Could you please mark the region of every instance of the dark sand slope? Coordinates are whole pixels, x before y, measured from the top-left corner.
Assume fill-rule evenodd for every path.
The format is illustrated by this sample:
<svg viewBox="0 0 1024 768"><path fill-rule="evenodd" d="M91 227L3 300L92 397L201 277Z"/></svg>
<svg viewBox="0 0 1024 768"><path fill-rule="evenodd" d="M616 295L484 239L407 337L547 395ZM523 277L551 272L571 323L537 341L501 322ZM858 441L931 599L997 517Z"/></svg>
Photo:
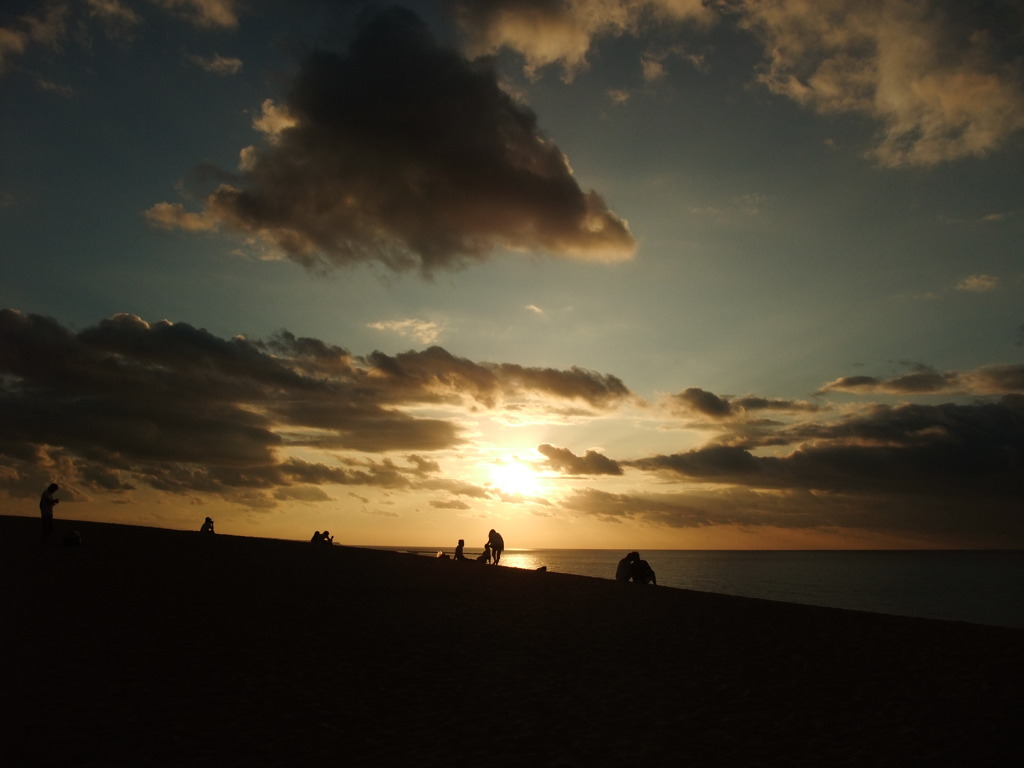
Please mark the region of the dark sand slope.
<svg viewBox="0 0 1024 768"><path fill-rule="evenodd" d="M655 765L950 766L1017 765L1021 757L1024 631L814 608L349 548L98 524L57 522L57 534L78 527L85 542L78 548L36 547L37 519L0 517L3 665L0 760L3 765L272 766L340 765L621 766Z"/></svg>

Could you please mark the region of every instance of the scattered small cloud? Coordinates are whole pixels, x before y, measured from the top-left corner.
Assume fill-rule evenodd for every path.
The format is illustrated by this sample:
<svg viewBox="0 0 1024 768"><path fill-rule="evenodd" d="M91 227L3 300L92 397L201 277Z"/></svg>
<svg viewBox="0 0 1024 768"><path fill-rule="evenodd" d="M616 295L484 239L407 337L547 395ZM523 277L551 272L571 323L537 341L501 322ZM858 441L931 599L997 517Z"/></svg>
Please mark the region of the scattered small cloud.
<svg viewBox="0 0 1024 768"><path fill-rule="evenodd" d="M238 23L238 0L152 0L158 5L169 10L201 28L221 28L230 29L236 27Z"/></svg>
<svg viewBox="0 0 1024 768"><path fill-rule="evenodd" d="M955 288L959 291L977 293L982 293L989 292L996 289L999 283L999 278L995 276L984 274L979 274L966 277L959 282Z"/></svg>
<svg viewBox="0 0 1024 768"><path fill-rule="evenodd" d="M217 54L209 56L192 55L188 57L191 62L205 71L222 76L230 76L238 74L243 69L243 63L241 59L234 57L227 57Z"/></svg>
<svg viewBox="0 0 1024 768"><path fill-rule="evenodd" d="M607 93L610 100L613 104L618 105L624 104L629 101L631 95L628 89L610 89Z"/></svg>
<svg viewBox="0 0 1024 768"><path fill-rule="evenodd" d="M380 321L366 324L369 328L394 333L401 336L411 338L422 344L432 344L439 340L444 325L436 322L418 319L406 319L391 321Z"/></svg>

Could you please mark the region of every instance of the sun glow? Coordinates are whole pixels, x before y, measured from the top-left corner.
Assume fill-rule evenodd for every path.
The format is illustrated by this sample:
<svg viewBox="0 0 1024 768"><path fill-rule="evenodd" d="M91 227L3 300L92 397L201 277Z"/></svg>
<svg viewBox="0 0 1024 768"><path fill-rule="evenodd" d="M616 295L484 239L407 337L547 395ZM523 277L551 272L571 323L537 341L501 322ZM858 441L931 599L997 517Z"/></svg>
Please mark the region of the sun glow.
<svg viewBox="0 0 1024 768"><path fill-rule="evenodd" d="M541 487L541 478L530 464L517 458L499 460L490 466L489 472L491 485L504 493L526 496L535 496L540 495Z"/></svg>

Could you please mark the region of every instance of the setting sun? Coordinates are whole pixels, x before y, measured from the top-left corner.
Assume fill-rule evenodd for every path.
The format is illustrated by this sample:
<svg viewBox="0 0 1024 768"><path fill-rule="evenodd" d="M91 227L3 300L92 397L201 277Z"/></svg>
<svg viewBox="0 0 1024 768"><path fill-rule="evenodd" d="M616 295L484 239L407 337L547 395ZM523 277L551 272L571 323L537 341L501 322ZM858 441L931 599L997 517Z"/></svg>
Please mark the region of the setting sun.
<svg viewBox="0 0 1024 768"><path fill-rule="evenodd" d="M495 488L508 494L514 494L524 496L536 496L540 494L541 488L541 478L529 463L515 457L497 460L489 467L490 481Z"/></svg>

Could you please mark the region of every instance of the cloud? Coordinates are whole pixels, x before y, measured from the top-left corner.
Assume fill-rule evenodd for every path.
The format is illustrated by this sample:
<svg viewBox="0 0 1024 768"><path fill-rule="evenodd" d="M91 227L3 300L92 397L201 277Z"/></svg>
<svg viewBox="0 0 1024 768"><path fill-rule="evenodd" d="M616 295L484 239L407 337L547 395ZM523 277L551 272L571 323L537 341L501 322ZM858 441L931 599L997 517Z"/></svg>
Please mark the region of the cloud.
<svg viewBox="0 0 1024 768"><path fill-rule="evenodd" d="M434 321L429 321L418 319L407 319L394 321L380 321L366 324L368 328L396 333L401 336L409 337L422 344L434 344L438 339L443 329L442 325Z"/></svg>
<svg viewBox="0 0 1024 768"><path fill-rule="evenodd" d="M50 318L0 309L0 448L7 474L0 473L0 487L19 492L58 467L84 490L125 492L141 485L172 493L212 494L254 505L285 499L316 500L308 487L329 484L457 490L443 485L437 460L423 453L457 448L463 441L459 421L415 416L411 411L425 404L443 403L466 411L525 397L585 402L594 407L609 407L629 394L618 379L580 370L529 369L507 364L482 364L455 357L438 347L391 357L378 353L360 358L337 346L284 332L265 340L223 339L184 323L147 322L133 315L117 315L74 333ZM351 457L392 452L406 454L406 464Z"/></svg>
<svg viewBox="0 0 1024 768"><path fill-rule="evenodd" d="M265 146L245 149L241 172L208 195L199 214L162 202L146 213L151 222L197 230L217 228L258 239L302 265L320 269L371 261L397 271L418 268L424 275L483 259L501 248L604 261L631 258L636 245L625 221L610 211L598 193L581 191L562 152L539 131L535 115L502 91L490 61L470 61L435 42L419 17L400 8L377 15L360 30L346 55L317 50L306 58L283 108L265 106L259 127L270 134ZM267 115L288 116L267 125Z"/></svg>
<svg viewBox="0 0 1024 768"><path fill-rule="evenodd" d="M30 46L37 45L53 50L58 48L67 34L69 17L71 10L66 3L51 3L37 15L24 15L0 28L0 77L12 69L14 60L26 53Z"/></svg>
<svg viewBox="0 0 1024 768"><path fill-rule="evenodd" d="M998 285L1000 278L985 274L979 274L966 277L957 284L956 289L960 291L979 293L993 291Z"/></svg>
<svg viewBox="0 0 1024 768"><path fill-rule="evenodd" d="M87 0L88 15L98 20L106 29L109 36L115 38L130 39L133 33L134 28L142 23L142 18L133 10L118 0Z"/></svg>
<svg viewBox="0 0 1024 768"><path fill-rule="evenodd" d="M668 399L671 410L687 413L696 413L713 419L744 418L749 414L756 411L799 412L816 412L822 407L812 403L801 401L783 400L752 396L737 398L716 395L700 388L692 387Z"/></svg>
<svg viewBox="0 0 1024 768"><path fill-rule="evenodd" d="M227 57L217 54L212 56L204 56L194 55L189 57L189 60L204 70L211 73L223 76L229 76L238 74L243 69L243 63L241 59L234 57Z"/></svg>
<svg viewBox="0 0 1024 768"><path fill-rule="evenodd" d="M634 396L618 377L574 367L567 370L528 367L506 363L478 363L454 356L441 347L433 346L421 352L405 352L392 357L377 351L367 357L367 363L372 366L370 374L374 379L385 381L392 390L405 396L411 391L434 398L437 402L468 399L492 408L500 403L524 397L532 397L582 402L596 409L612 408Z"/></svg>
<svg viewBox="0 0 1024 768"><path fill-rule="evenodd" d="M548 458L544 466L566 474L577 475L621 475L623 471L617 462L603 455L592 450L588 450L584 456L577 456L567 449L553 446L549 444L542 444L537 447L537 451Z"/></svg>
<svg viewBox="0 0 1024 768"><path fill-rule="evenodd" d="M677 454L651 457L626 463L636 468L671 473L687 479L765 489L785 489L860 495L899 494L927 499L949 497L969 500L1011 503L1024 492L1024 398L1008 397L997 403L925 405L877 406L833 424L803 424L781 429L784 440L800 446L786 456L758 456L741 446L713 445Z"/></svg>
<svg viewBox="0 0 1024 768"><path fill-rule="evenodd" d="M834 0L820 5L795 0L743 0L735 5L741 26L753 32L765 46L766 58L759 80L772 91L822 113L863 113L881 122L882 130L872 156L884 166L925 166L993 152L1024 125L1024 91L1019 46L1020 14L1010 6L980 10L968 6L895 0L864 3L859 0Z"/></svg>
<svg viewBox="0 0 1024 768"><path fill-rule="evenodd" d="M993 395L1024 393L1024 365L1007 364L981 367L972 371L960 372L953 371L939 372L926 366L917 365L913 372L889 378L882 378L864 375L839 378L823 386L819 393L839 392L856 393L874 393L896 395L948 395L952 394Z"/></svg>
<svg viewBox="0 0 1024 768"><path fill-rule="evenodd" d="M199 27L208 28L235 28L238 23L238 0L153 0L156 4L177 14Z"/></svg>
<svg viewBox="0 0 1024 768"><path fill-rule="evenodd" d="M587 55L599 37L638 33L645 26L684 22L704 25L712 22L716 16L702 0L502 0L489 3L480 3L467 0L452 0L460 26L467 39L468 51L475 56L497 53L504 48L516 51L524 57L528 73L536 74L539 69L552 64L561 64L567 80L587 65Z"/></svg>

